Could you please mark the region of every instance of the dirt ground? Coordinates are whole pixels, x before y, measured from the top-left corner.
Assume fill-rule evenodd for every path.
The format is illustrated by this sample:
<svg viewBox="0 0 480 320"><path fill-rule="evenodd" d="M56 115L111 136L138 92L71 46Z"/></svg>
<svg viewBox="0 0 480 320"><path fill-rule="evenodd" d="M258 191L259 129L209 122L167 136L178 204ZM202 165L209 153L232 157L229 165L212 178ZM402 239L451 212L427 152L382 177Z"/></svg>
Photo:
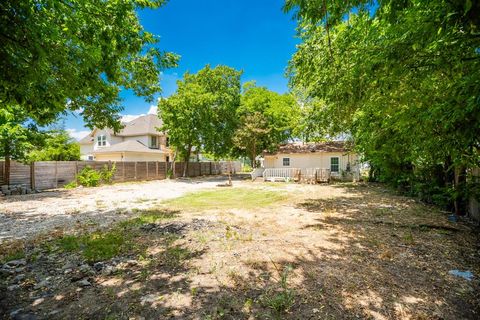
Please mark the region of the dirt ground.
<svg viewBox="0 0 480 320"><path fill-rule="evenodd" d="M16 319L440 319L480 319L480 261L478 229L465 222L449 223L446 214L408 198L397 195L380 185L364 184L309 185L236 182L233 188L220 188L211 183L193 190L201 195L179 193L180 199L158 201L161 191L148 192L149 183L127 187L146 191L135 199L127 197L121 202L109 201L109 209L136 208L129 217L142 213L142 208L153 208L163 215L157 220L140 219L128 224L134 245L110 258L102 261L86 259L81 245L70 251L66 250L68 242L61 242L64 250L58 249L51 238L23 242L25 254L9 265L4 265L0 291L0 316ZM69 195L73 201L80 201L82 192L99 195L106 202L108 192L83 190ZM473 279L469 280L450 274L454 269L473 272ZM55 212L57 204L47 203L63 199L35 199ZM12 214L17 206L32 206L13 201L8 208Z"/></svg>
<svg viewBox="0 0 480 320"><path fill-rule="evenodd" d="M180 196L188 192L214 187L221 180L226 180L220 176L211 178L182 180L161 180L138 183L121 183L93 188L61 189L53 191L48 191L37 194L14 196L0 198L0 243L14 239L27 239L56 229L75 228L75 225L89 223L93 225L105 226L119 220L131 217L133 209L140 209L149 208L157 202L162 200Z"/></svg>

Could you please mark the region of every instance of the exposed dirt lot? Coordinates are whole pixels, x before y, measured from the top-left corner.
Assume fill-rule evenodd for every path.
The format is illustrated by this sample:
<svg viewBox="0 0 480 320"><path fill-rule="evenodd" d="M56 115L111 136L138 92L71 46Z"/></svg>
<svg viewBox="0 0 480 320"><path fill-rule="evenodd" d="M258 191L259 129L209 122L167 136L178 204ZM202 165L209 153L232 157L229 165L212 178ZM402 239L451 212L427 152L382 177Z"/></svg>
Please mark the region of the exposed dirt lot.
<svg viewBox="0 0 480 320"><path fill-rule="evenodd" d="M3 243L3 260L17 259L2 268L0 307L4 317L50 319L80 318L85 319L419 319L478 319L480 315L480 263L478 230L465 223L449 223L445 213L393 193L378 185L308 185L235 182L233 188L219 188L211 181L211 188L202 188L174 199L158 201L158 191L142 194L145 200L127 204L133 211L123 221L106 227L97 225L77 228L74 235L58 229L51 233L28 241ZM472 281L448 273L454 269L473 272ZM139 184L138 190L146 189L147 184Z"/></svg>
<svg viewBox="0 0 480 320"><path fill-rule="evenodd" d="M94 188L79 188L71 190L62 190L50 191L37 194L15 196L0 198L0 243L6 240L25 238L25 239L58 229L73 228L77 226L86 224L104 226L132 216L132 210L149 208L159 201L183 195L187 192L214 187L221 180L226 180L220 177L214 177L203 179L179 180L166 180L137 183L122 183Z"/></svg>

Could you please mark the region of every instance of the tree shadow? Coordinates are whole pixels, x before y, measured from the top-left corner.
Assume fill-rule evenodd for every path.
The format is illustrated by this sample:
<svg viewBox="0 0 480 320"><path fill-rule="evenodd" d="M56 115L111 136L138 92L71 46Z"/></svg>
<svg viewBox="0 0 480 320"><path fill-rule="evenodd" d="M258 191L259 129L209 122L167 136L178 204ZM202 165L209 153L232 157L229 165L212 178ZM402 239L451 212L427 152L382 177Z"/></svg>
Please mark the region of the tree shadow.
<svg viewBox="0 0 480 320"><path fill-rule="evenodd" d="M245 240L241 236L226 240L224 225L212 224L172 241L164 235L146 232L144 242L151 243L149 253L142 259L136 257L137 263L127 264L112 275L98 274L90 278L94 286L81 288L69 283L55 291L47 292L42 301L36 304L40 296L27 299L19 306L10 305L18 296L8 297L5 311L20 307L41 317L52 319L77 318L100 319L357 319L477 319L480 311L478 279L470 282L447 274L450 269L472 270L475 275L479 275L478 231L460 223L452 224L439 212L401 197L385 198L382 189L358 190L348 187L349 195L325 199L309 198L294 206L305 215L303 225L294 231L303 242L282 242L284 234L272 235L272 242L266 236ZM217 267L213 259L225 261L224 267ZM212 235L206 240L202 237L207 234ZM234 249L226 246L233 243ZM287 276L281 281L285 271Z"/></svg>

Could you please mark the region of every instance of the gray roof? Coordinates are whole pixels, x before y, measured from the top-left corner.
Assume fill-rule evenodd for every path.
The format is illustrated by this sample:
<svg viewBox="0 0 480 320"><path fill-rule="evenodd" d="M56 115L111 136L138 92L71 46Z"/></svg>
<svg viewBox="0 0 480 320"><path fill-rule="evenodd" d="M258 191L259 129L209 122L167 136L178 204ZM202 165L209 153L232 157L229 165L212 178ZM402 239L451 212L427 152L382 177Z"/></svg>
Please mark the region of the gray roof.
<svg viewBox="0 0 480 320"><path fill-rule="evenodd" d="M107 147L101 148L94 151L93 150L93 154L103 153L126 152L154 153L160 154L164 153L162 150L149 148L140 142L135 140L129 140Z"/></svg>
<svg viewBox="0 0 480 320"><path fill-rule="evenodd" d="M150 114L138 117L128 122L124 123L124 127L121 131L116 134L113 133L113 130L107 129L111 135L120 136L129 136L152 135L159 135L160 133L157 129L163 125L163 121L155 114ZM85 137L78 141L81 144L88 144L93 143L93 136L96 129L89 134Z"/></svg>
<svg viewBox="0 0 480 320"><path fill-rule="evenodd" d="M148 134L155 135L159 134L158 128L162 127L163 123L161 119L155 114L150 114L138 117L131 121L126 123L124 128L120 132L115 135L120 136L133 136L144 135Z"/></svg>

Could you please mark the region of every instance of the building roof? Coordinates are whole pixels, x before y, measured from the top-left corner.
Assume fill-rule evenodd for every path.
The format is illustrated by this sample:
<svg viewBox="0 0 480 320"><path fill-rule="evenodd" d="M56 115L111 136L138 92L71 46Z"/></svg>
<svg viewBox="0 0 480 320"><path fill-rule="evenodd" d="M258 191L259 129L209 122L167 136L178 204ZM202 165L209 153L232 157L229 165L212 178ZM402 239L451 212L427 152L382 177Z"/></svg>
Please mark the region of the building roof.
<svg viewBox="0 0 480 320"><path fill-rule="evenodd" d="M286 154L299 153L305 153L328 152L348 152L349 150L345 141L328 141L330 142L306 143L291 143L280 145L276 151L272 152L264 151L264 155Z"/></svg>
<svg viewBox="0 0 480 320"><path fill-rule="evenodd" d="M163 121L155 114L147 114L149 115L140 116L128 122L124 123L124 128L119 132L115 134L112 129L106 129L111 135L120 136L129 136L152 135L158 135L161 133L156 129L163 126ZM93 131L79 141L80 144L89 144L94 142L93 139L94 134L97 129L94 129Z"/></svg>
<svg viewBox="0 0 480 320"><path fill-rule="evenodd" d="M164 151L157 149L153 149L149 148L140 142L135 140L128 140L108 147L101 148L94 151L93 150L93 154L104 153L128 152L151 153L156 153L158 154L165 153Z"/></svg>
<svg viewBox="0 0 480 320"><path fill-rule="evenodd" d="M125 123L125 127L118 133L115 135L120 136L129 136L148 135L148 134L155 135L160 133L157 129L163 126L163 121L155 114L149 114L147 115L139 117L134 119L129 122Z"/></svg>

